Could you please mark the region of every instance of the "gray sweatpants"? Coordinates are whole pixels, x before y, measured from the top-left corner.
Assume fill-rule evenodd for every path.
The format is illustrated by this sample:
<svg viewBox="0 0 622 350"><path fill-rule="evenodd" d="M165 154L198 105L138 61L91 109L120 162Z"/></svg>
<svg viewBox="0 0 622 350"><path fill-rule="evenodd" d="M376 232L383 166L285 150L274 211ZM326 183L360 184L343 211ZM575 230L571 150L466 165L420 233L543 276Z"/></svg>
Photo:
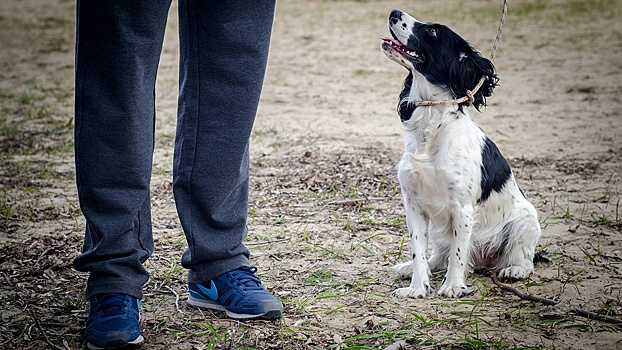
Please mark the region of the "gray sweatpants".
<svg viewBox="0 0 622 350"><path fill-rule="evenodd" d="M80 205L87 222L82 254L75 259L75 269L90 273L87 285L87 297L102 293L126 293L142 299L142 288L150 276L142 265L153 252L149 193L154 143L155 83L170 0L131 1L127 0L83 1L77 0L77 19L75 97L75 154L77 183ZM180 82L174 159L173 188L178 214L189 245L182 258L182 265L189 270L189 283L200 283L249 263L249 252L245 246L249 166L249 140L264 78L274 11L274 0L179 0Z"/></svg>

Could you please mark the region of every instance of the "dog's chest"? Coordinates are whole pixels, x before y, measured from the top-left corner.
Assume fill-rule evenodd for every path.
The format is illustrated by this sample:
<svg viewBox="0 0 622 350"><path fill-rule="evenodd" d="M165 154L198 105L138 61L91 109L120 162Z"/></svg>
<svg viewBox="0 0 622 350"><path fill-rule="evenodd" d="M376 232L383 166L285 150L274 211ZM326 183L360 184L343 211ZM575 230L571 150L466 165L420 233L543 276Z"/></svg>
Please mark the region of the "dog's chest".
<svg viewBox="0 0 622 350"><path fill-rule="evenodd" d="M476 196L480 186L482 161L481 150L485 134L466 116L462 115L462 120L455 118L439 118L427 124L417 125L407 135L404 155L400 164L400 172L410 174L401 178L402 184L416 193L422 205L436 212L440 210L453 200L457 199L462 202L467 202Z"/></svg>

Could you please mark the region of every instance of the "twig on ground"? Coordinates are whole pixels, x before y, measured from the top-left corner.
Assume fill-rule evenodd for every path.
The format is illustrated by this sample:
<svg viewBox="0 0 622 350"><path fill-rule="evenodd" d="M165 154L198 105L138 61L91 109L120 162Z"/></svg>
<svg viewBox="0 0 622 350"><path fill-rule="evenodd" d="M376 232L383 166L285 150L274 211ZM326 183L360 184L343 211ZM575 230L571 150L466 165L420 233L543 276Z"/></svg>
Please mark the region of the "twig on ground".
<svg viewBox="0 0 622 350"><path fill-rule="evenodd" d="M277 243L285 242L291 240L291 238L286 238L268 241L254 242L245 243L246 246L254 246L267 245Z"/></svg>
<svg viewBox="0 0 622 350"><path fill-rule="evenodd" d="M368 197L364 198L359 198L340 200L332 201L327 203L327 205L352 205L357 204L362 202L375 201L379 201L388 200L388 198L386 197Z"/></svg>
<svg viewBox="0 0 622 350"><path fill-rule="evenodd" d="M384 348L383 350L402 350L406 349L406 343L404 340L400 340Z"/></svg>
<svg viewBox="0 0 622 350"><path fill-rule="evenodd" d="M42 258L53 249L52 247L48 247L47 249L43 251L37 259L32 266L37 266Z"/></svg>
<svg viewBox="0 0 622 350"><path fill-rule="evenodd" d="M44 337L46 343L50 346L56 349L63 350L67 350L64 348L56 345L51 342L47 334L44 329L41 325L38 319L30 309L28 309L28 312L39 330Z"/></svg>
<svg viewBox="0 0 622 350"><path fill-rule="evenodd" d="M174 294L176 298L175 301L175 305L176 309L179 313L184 314L184 312L180 309L179 304L179 298L180 298L178 293L170 287L166 285L164 287L170 291Z"/></svg>
<svg viewBox="0 0 622 350"><path fill-rule="evenodd" d="M30 319L34 320L35 324L39 331L43 336L46 343L51 347L62 350L66 350L65 348L57 346L51 342L47 334L38 319L35 315L33 311L30 309L26 299L21 296L17 288L13 288L14 293L17 297L17 299L25 303L25 308L27 311ZM10 280L6 274L2 273L3 277L6 281L8 285L15 286ZM22 336L26 330L26 326L29 324L27 320ZM40 256L42 256L46 253L45 253Z"/></svg>
<svg viewBox="0 0 622 350"><path fill-rule="evenodd" d="M490 274L491 278L495 284L502 289L511 292L520 298L520 299L525 300L537 302L552 306L559 304L559 302L557 301L530 294L525 294L516 288L502 283L499 281L494 271L491 271ZM617 318L597 313L587 311L577 307L571 306L569 310L578 315L586 318L600 321L611 324L622 325L622 319Z"/></svg>
<svg viewBox="0 0 622 350"><path fill-rule="evenodd" d="M454 346L458 346L461 344L455 343L449 344L445 343L441 343L432 345L428 345L409 347L407 342L404 340L400 340L384 348L383 350L405 350L409 349L426 350L434 350L448 348L453 348Z"/></svg>

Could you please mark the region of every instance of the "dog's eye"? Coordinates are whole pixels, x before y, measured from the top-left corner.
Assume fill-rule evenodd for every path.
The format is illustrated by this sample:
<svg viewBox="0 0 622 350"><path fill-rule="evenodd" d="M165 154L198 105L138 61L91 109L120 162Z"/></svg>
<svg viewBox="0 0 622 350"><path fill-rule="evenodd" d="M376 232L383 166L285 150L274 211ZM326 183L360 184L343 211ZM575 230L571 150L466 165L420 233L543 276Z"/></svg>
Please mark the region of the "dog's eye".
<svg viewBox="0 0 622 350"><path fill-rule="evenodd" d="M432 28L430 29L428 29L428 34L433 37L437 37L437 33L436 29Z"/></svg>

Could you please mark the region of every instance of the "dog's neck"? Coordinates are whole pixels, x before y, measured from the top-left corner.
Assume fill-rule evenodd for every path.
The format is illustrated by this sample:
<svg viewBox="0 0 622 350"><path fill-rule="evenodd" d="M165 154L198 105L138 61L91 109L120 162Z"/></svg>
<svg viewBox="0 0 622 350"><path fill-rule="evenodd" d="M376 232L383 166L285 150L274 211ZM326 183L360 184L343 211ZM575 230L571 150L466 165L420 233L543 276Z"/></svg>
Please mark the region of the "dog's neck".
<svg viewBox="0 0 622 350"><path fill-rule="evenodd" d="M439 100L447 100L453 98L448 89L440 87L430 83L420 73L416 72L408 75L404 83L404 88L400 95L398 111L403 124L409 129L424 127L428 124L433 123L445 113L458 110L458 105L444 104L428 106L416 106L416 102L422 101Z"/></svg>
<svg viewBox="0 0 622 350"><path fill-rule="evenodd" d="M419 101L446 100L452 98L448 88L441 87L436 85L429 82L422 74L415 71L412 75L412 81L411 88L409 96L410 102L414 103Z"/></svg>
<svg viewBox="0 0 622 350"><path fill-rule="evenodd" d="M400 96L400 102L398 109L403 124L407 130L407 144L411 145L407 147L421 150L435 143L434 140L441 129L459 120L471 120L468 110L464 108L460 109L458 105L450 104L444 104L428 106L416 106L416 102L424 100L440 100L453 98L448 90L429 83L421 74L416 73L408 76L404 83L404 88Z"/></svg>

